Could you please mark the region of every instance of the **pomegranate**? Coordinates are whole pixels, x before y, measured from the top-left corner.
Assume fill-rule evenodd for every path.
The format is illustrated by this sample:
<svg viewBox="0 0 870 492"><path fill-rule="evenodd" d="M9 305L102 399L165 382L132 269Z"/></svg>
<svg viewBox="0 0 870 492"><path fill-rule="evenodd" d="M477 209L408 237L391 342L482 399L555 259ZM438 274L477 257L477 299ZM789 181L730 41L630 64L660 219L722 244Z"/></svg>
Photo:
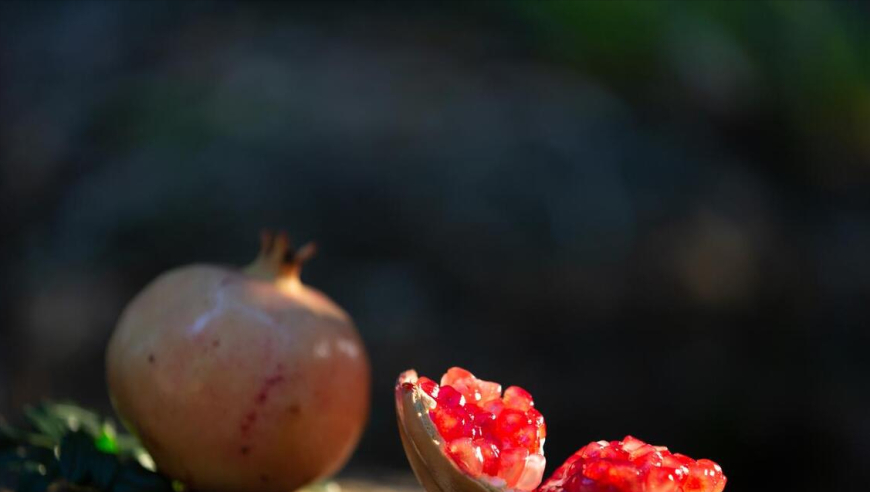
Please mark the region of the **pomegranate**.
<svg viewBox="0 0 870 492"><path fill-rule="evenodd" d="M299 277L302 262L314 253L311 245L290 256L288 236L263 233L261 255L245 270L207 265L190 265L162 274L135 297L125 309L109 343L106 356L108 384L113 404L126 425L140 438L161 472L185 483L189 488L222 492L261 491L287 492L335 472L345 463L360 438L369 410L370 370L366 351L350 317L323 293L302 284Z"/></svg>
<svg viewBox="0 0 870 492"><path fill-rule="evenodd" d="M631 436L627 436L621 441L601 441L590 443L579 450L571 457L539 488L539 492L600 492L623 491L652 492L722 492L727 481L718 464L706 459L695 460L678 453L672 454L665 446L653 446Z"/></svg>
<svg viewBox="0 0 870 492"><path fill-rule="evenodd" d="M428 492L500 492L506 490L546 492L722 492L727 481L719 465L709 460L695 460L677 453L671 454L666 447L650 445L629 435L621 441L595 441L579 450L562 465L540 486L545 464L543 449L546 433L544 418L535 407L532 395L515 385L502 392L499 384L478 379L466 370L455 367L446 372L439 384L410 370L400 374L396 388L396 401L400 435L407 455L416 475Z"/></svg>

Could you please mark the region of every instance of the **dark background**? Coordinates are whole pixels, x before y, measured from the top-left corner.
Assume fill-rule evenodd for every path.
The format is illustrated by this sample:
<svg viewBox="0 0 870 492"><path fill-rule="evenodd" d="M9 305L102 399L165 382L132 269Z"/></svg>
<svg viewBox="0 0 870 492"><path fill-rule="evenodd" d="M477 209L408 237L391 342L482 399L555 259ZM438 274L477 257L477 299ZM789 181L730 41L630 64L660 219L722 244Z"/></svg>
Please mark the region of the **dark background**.
<svg viewBox="0 0 870 492"><path fill-rule="evenodd" d="M591 440L637 437L722 463L732 491L858 491L870 480L870 106L870 7L858 2L641 2L254 4L194 2L2 3L0 16L0 413L10 416L43 397L67 398L110 412L103 377L103 349L123 304L160 272L190 262L247 263L253 258L262 226L287 228L298 241L318 239L321 254L306 268L303 279L332 296L354 316L374 362L372 421L347 473L407 468L395 428L391 394L394 377L409 366L434 377L456 363L486 378L530 388L548 421L548 474L572 452Z"/></svg>

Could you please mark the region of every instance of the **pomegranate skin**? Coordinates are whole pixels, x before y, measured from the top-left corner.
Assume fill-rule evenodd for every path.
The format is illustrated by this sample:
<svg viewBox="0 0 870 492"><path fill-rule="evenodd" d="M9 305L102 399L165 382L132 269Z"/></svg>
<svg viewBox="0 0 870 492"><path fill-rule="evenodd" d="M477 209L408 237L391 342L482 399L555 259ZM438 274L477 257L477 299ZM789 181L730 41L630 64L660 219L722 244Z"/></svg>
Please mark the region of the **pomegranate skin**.
<svg viewBox="0 0 870 492"><path fill-rule="evenodd" d="M370 395L370 367L363 343L349 316L325 295L298 282L298 275L292 278L258 279L238 270L206 265L194 265L167 272L148 285L125 309L107 348L107 378L112 401L119 415L152 455L159 471L185 483L190 489L222 492L261 491L287 492L337 472L348 459L360 437L368 416Z"/></svg>

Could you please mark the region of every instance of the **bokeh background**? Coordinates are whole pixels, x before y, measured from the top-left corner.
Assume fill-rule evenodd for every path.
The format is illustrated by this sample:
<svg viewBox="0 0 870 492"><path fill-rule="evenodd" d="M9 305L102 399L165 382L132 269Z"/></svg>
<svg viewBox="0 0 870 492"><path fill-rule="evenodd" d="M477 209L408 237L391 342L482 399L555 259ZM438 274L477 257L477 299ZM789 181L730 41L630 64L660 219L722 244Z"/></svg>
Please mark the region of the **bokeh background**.
<svg viewBox="0 0 870 492"><path fill-rule="evenodd" d="M466 366L482 377L530 388L548 421L548 472L586 442L632 435L723 464L732 491L858 491L870 481L870 54L870 8L863 2L685 2L267 3L117 2L1 3L0 19L0 413L9 417L41 398L69 399L110 412L103 376L103 349L121 309L138 290L164 270L190 262L247 263L254 257L263 226L286 228L300 242L316 238L322 248L303 278L332 296L353 315L370 350L374 372L373 411L367 432L346 474L374 474L408 470L395 428L391 390L395 376L409 366L435 376L452 364Z"/></svg>

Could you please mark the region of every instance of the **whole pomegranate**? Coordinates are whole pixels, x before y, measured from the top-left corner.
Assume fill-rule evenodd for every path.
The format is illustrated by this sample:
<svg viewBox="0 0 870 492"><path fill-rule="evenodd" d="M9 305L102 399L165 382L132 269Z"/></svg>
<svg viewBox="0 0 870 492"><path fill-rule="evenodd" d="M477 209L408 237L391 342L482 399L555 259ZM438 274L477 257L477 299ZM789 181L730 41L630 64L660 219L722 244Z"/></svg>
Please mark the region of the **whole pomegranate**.
<svg viewBox="0 0 870 492"><path fill-rule="evenodd" d="M126 425L140 438L161 472L185 483L189 488L221 492L290 491L335 472L345 463L360 438L369 410L370 370L366 351L350 317L324 294L299 282L300 264L314 252L311 245L290 256L288 236L263 233L261 255L245 270L209 265L190 265L162 274L135 297L125 309L109 343L106 356L108 385L114 406Z"/></svg>
<svg viewBox="0 0 870 492"><path fill-rule="evenodd" d="M455 367L448 370L439 383L408 370L400 376L396 388L397 417L403 445L416 475L428 492L722 492L727 481L718 464L706 459L694 460L684 455L672 453L664 446L653 446L630 436L620 441L590 443L576 452L541 486L545 463L543 448L547 430L542 415L535 407L532 395L515 385L502 392L500 384L478 379L466 370Z"/></svg>

